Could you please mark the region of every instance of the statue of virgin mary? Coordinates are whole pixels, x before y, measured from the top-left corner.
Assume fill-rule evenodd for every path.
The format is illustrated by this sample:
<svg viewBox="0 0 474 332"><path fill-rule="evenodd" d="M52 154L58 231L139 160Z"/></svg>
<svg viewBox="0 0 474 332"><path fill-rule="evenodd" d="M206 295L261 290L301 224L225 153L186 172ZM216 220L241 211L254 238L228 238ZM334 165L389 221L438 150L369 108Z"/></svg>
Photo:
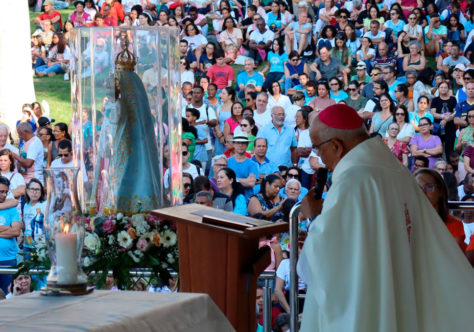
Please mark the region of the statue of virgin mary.
<svg viewBox="0 0 474 332"><path fill-rule="evenodd" d="M135 72L136 59L126 45L121 52L117 55L115 76L117 93L117 122L115 128L108 175L108 191L107 198L104 204L105 212L115 213L120 212L129 213L146 212L159 207L161 172L158 150L154 130L154 119L151 113L146 91L140 78Z"/></svg>

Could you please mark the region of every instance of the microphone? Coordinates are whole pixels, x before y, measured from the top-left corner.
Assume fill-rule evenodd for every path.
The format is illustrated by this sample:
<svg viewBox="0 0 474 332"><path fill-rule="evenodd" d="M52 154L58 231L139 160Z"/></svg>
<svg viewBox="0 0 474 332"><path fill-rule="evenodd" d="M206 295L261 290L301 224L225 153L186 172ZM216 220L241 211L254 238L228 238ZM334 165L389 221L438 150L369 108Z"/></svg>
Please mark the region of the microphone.
<svg viewBox="0 0 474 332"><path fill-rule="evenodd" d="M316 181L314 194L314 198L318 200L322 198L323 191L327 181L328 172L328 168L321 168L317 170Z"/></svg>

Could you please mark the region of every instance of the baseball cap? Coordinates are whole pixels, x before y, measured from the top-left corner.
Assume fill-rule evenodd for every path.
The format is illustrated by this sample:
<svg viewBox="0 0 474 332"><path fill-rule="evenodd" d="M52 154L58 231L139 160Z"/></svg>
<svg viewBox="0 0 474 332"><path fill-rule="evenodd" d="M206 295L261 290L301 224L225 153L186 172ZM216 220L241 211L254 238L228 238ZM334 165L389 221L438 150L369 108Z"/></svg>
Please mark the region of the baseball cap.
<svg viewBox="0 0 474 332"><path fill-rule="evenodd" d="M47 125L52 123L56 121L53 119L50 120L49 118L45 117L40 117L38 120L38 125L41 127L47 126Z"/></svg>

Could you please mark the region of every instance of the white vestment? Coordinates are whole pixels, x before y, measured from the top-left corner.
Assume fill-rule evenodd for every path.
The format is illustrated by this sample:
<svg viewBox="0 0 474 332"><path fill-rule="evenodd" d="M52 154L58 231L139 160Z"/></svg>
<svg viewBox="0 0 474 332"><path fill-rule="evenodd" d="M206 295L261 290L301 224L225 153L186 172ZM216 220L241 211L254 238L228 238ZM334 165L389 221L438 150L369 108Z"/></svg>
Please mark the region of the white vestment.
<svg viewBox="0 0 474 332"><path fill-rule="evenodd" d="M474 272L464 255L406 167L401 164L378 137L365 141L354 148L337 164L332 177L333 183L324 202L322 212L312 223L298 263L298 273L308 284L301 331L347 332L398 331L402 332L463 331L473 330L474 324L474 312L471 305L474 295Z"/></svg>

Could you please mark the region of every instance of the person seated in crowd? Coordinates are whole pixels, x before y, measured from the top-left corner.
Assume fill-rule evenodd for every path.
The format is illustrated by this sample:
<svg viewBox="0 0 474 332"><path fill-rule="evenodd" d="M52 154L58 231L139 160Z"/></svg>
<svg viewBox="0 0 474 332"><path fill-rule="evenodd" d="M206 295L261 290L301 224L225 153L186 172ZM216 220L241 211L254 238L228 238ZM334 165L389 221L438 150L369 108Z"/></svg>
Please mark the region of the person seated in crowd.
<svg viewBox="0 0 474 332"><path fill-rule="evenodd" d="M376 53L375 48L374 48L371 40L367 37L363 37L362 39L361 37L361 45L357 52L356 53L356 60L359 62L364 62L366 65L369 71L371 71L373 66L372 65L373 58L375 57Z"/></svg>
<svg viewBox="0 0 474 332"><path fill-rule="evenodd" d="M364 37L370 39L373 45L374 44L376 49L378 45L384 41L386 36L384 31L380 31L380 22L376 20L372 20L370 23L370 30L366 32L365 31Z"/></svg>
<svg viewBox="0 0 474 332"><path fill-rule="evenodd" d="M269 29L267 29L266 24L263 18L259 18L256 23L257 29L252 32L249 37L249 56L254 59L257 65L258 65L265 60L267 55L271 48L272 43L275 38L274 32Z"/></svg>
<svg viewBox="0 0 474 332"><path fill-rule="evenodd" d="M277 165L269 160L266 155L267 154L268 146L267 139L263 137L257 137L254 142L254 154L251 159L258 165L258 177L256 183L258 184L254 188L254 192L259 190L258 186L261 182L267 175L279 172Z"/></svg>
<svg viewBox="0 0 474 332"><path fill-rule="evenodd" d="M452 236L456 241L463 252L465 251L466 246L464 242L465 236L462 221L450 214L448 208L448 193L447 188L442 176L435 170L424 168L416 171L414 175L419 185L445 224Z"/></svg>
<svg viewBox="0 0 474 332"><path fill-rule="evenodd" d="M377 54L373 60L373 63L374 67L379 68L383 71L384 67L390 66L395 69L395 73L396 73L397 63L397 61L395 57L391 55L387 43L383 42L380 42L377 49Z"/></svg>
<svg viewBox="0 0 474 332"><path fill-rule="evenodd" d="M321 111L327 107L336 103L334 99L330 98L330 90L329 85L327 81L320 80L317 84L317 96L308 104L315 112L311 112L309 121L312 123L313 118Z"/></svg>
<svg viewBox="0 0 474 332"><path fill-rule="evenodd" d="M19 138L23 140L24 142L18 155L13 154L13 158L18 162L20 168L20 172L23 176L27 184L33 177L43 180L43 170L44 166L43 159L44 161L43 145L40 139L34 135L33 130L30 124L24 122L18 124L17 131Z"/></svg>
<svg viewBox="0 0 474 332"><path fill-rule="evenodd" d="M50 49L48 53L47 64L40 66L36 68L36 74L40 77L47 76L53 76L59 73L65 73L68 71L70 59L71 55L69 47L62 33L55 33L53 36L52 43Z"/></svg>
<svg viewBox="0 0 474 332"><path fill-rule="evenodd" d="M410 144L410 148L412 156L415 157L422 156L428 158L429 162L429 168L432 168L442 153L442 143L439 137L431 134L432 124L432 120L426 117L422 117L419 121L419 128L420 132L411 139Z"/></svg>
<svg viewBox="0 0 474 332"><path fill-rule="evenodd" d="M195 24L193 23L187 25L184 29L185 35L183 39L187 41L190 49L193 52L196 59L200 59L201 56L205 47L208 43L208 41Z"/></svg>
<svg viewBox="0 0 474 332"><path fill-rule="evenodd" d="M234 63L237 57L243 42L242 31L237 27L235 22L232 17L226 17L223 23L223 27L222 31L219 35L219 41L222 49L224 50L226 58L226 62L230 64Z"/></svg>
<svg viewBox="0 0 474 332"><path fill-rule="evenodd" d="M247 215L247 202L245 196L245 192L241 182L237 182L236 172L230 168L225 167L219 170L217 174L217 183L220 193L224 194L231 198L233 206L233 212L237 214L243 215Z"/></svg>
<svg viewBox="0 0 474 332"><path fill-rule="evenodd" d="M347 98L343 100L345 101L344 102L355 109L361 117L364 111L364 108L367 102L367 99L360 94L360 85L357 79L355 80L351 80L348 85L348 89L347 89L349 94ZM365 62L362 70L363 70L365 74Z"/></svg>
<svg viewBox="0 0 474 332"><path fill-rule="evenodd" d="M240 72L237 76L238 95L241 99L244 95L245 87L250 84L254 85L256 87L256 91L259 92L262 90L263 84L264 78L263 80L263 75L255 71L255 60L249 58L245 60L244 71Z"/></svg>
<svg viewBox="0 0 474 332"><path fill-rule="evenodd" d="M355 69L356 73L356 74L351 76L350 81L355 81L369 83L372 81L371 77L368 75L367 70L367 66L365 62L361 61L358 61Z"/></svg>
<svg viewBox="0 0 474 332"><path fill-rule="evenodd" d="M280 177L275 174L270 174L264 178L261 184L259 193L250 197L248 205L248 215L251 216L261 215L263 219L275 221L281 219L281 214L282 204L284 203L285 199L279 195L281 183Z"/></svg>
<svg viewBox="0 0 474 332"><path fill-rule="evenodd" d="M447 37L447 30L446 26L441 24L441 21L438 13L431 13L430 16L430 21L429 26L424 27L424 31L425 41L424 39L425 47L425 54L429 56L435 56L441 49L441 43L442 39Z"/></svg>
<svg viewBox="0 0 474 332"><path fill-rule="evenodd" d="M199 13L198 8L195 7L191 7L188 12L188 16L185 16L191 18L192 21L195 26L199 27L203 35L206 36L208 32L208 28L207 19L205 15L202 15L205 13Z"/></svg>
<svg viewBox="0 0 474 332"><path fill-rule="evenodd" d="M331 56L331 52L329 47L323 46L320 50L320 57L310 66L311 72L312 72L310 76L314 75L316 80L328 80L332 77L336 76L341 78L344 67L341 63L337 58Z"/></svg>
<svg viewBox="0 0 474 332"><path fill-rule="evenodd" d="M297 50L299 56L303 55L303 51L308 47L311 37L312 28L311 24L307 22L308 14L304 11L298 12L298 19L296 22L292 22L286 27L284 35L285 35L285 40L286 50L289 55L293 50ZM291 56L288 57L291 59Z"/></svg>
<svg viewBox="0 0 474 332"><path fill-rule="evenodd" d="M382 78L386 83L388 86L388 92L393 100L394 97L395 99L395 91L396 87L401 83L397 80L396 73L396 68L392 66L386 66L382 68Z"/></svg>
<svg viewBox="0 0 474 332"><path fill-rule="evenodd" d="M208 191L201 191L197 193L195 199L194 203L204 205L209 207L213 207L213 201L211 193Z"/></svg>
<svg viewBox="0 0 474 332"><path fill-rule="evenodd" d="M290 59L284 65L285 89L285 93L288 94L291 92L293 93L291 89L300 83L299 80L299 76L305 72L309 77L309 72L307 64L300 56L297 51L290 52L288 58Z"/></svg>
<svg viewBox="0 0 474 332"><path fill-rule="evenodd" d="M442 62L442 70L447 74L457 66L455 65L462 64L465 66L469 66L470 62L467 58L461 55L460 46L456 42L452 42L452 43L449 54Z"/></svg>
<svg viewBox="0 0 474 332"><path fill-rule="evenodd" d="M226 211L233 212L233 205L232 201L230 197L220 192L217 186L217 181L216 184L217 191L213 189L211 185L211 181L205 176L199 176L194 179L194 191L198 193L201 192L208 192L210 195L210 204L209 206ZM215 167L216 171L216 176L218 171L226 166L221 166L219 167ZM195 202L198 203L198 194L196 194L196 198ZM224 165L222 162L220 165ZM205 201L204 197L202 200ZM206 206L208 203L206 201Z"/></svg>
<svg viewBox="0 0 474 332"><path fill-rule="evenodd" d="M207 75L210 79L212 83L216 84L219 90L221 90L227 87L231 87L234 80L235 80L235 76L234 71L232 67L226 63L224 53L218 51L215 55L216 64L212 65L208 70Z"/></svg>
<svg viewBox="0 0 474 332"><path fill-rule="evenodd" d="M122 5L120 1L116 0L106 0L102 2L102 6L100 12L103 16L104 14L104 18L107 22L107 17L110 17L114 19L112 19L113 25L108 25L111 26L117 26L118 22L122 22L124 19L125 13L124 13Z"/></svg>
<svg viewBox="0 0 474 332"><path fill-rule="evenodd" d="M401 141L402 143L407 144L411 141L412 138L415 134L415 130L413 126L409 120L409 113L404 105L397 104L393 118L393 122L398 124L399 131L397 135L397 140Z"/></svg>
<svg viewBox="0 0 474 332"><path fill-rule="evenodd" d="M390 149L397 159L404 165L408 167L408 156L410 152L406 144L397 139L397 137L400 131L399 126L396 122L392 122L388 127L387 133L387 137L384 138L384 142Z"/></svg>
<svg viewBox="0 0 474 332"><path fill-rule="evenodd" d="M51 23L53 31L60 32L63 25L61 14L57 11L54 10L54 0L45 0L43 3L44 9L44 13L33 19L33 23L37 25L38 28L43 29L44 24L47 22Z"/></svg>
<svg viewBox="0 0 474 332"><path fill-rule="evenodd" d="M84 7L84 2L80 1L75 1L74 3L75 11L69 16L69 20L73 22L74 27L79 27L88 26L91 22L92 24L92 18L88 13L84 11L85 5Z"/></svg>
<svg viewBox="0 0 474 332"><path fill-rule="evenodd" d="M195 69L198 67L198 63L196 58L193 53L189 48L189 44L187 40L185 39L181 39L179 43L179 52L180 58L182 57L186 57L189 62L190 68Z"/></svg>

